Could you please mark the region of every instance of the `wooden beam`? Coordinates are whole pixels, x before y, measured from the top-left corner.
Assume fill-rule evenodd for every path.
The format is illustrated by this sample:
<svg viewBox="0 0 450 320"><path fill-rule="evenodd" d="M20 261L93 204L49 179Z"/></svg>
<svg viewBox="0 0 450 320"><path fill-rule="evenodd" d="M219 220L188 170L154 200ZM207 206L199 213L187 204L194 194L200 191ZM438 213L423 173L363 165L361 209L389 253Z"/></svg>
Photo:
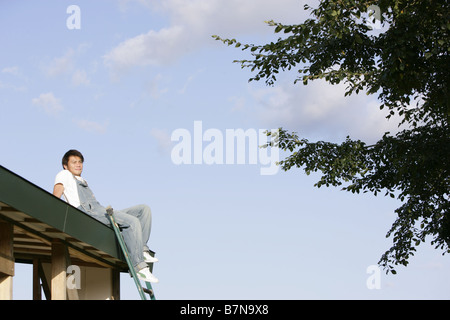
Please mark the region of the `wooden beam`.
<svg viewBox="0 0 450 320"><path fill-rule="evenodd" d="M79 300L78 290L76 286L74 283L74 281L76 285L77 279L74 279L81 276L81 274L77 273L80 269L77 265L76 267L75 272L74 270L75 274L73 274L72 278L75 277L71 282L69 288L69 280L70 279L66 278L66 282L67 294L68 300ZM71 262L69 252L67 248L68 247L65 247L65 251L66 263L67 266L71 266Z"/></svg>
<svg viewBox="0 0 450 320"><path fill-rule="evenodd" d="M52 268L51 291L51 300L67 300L66 285L66 272L67 268L66 251L66 247L62 241L55 239L52 243Z"/></svg>
<svg viewBox="0 0 450 320"><path fill-rule="evenodd" d="M12 276L8 276L4 274L0 274L0 300L12 300L13 296L13 278Z"/></svg>
<svg viewBox="0 0 450 320"><path fill-rule="evenodd" d="M0 220L0 273L10 276L14 276L14 261L13 240L13 228L12 224L3 220Z"/></svg>
<svg viewBox="0 0 450 320"><path fill-rule="evenodd" d="M0 221L0 300L12 300L13 290L14 262L13 241L13 227L11 223L1 220Z"/></svg>
<svg viewBox="0 0 450 320"><path fill-rule="evenodd" d="M43 262L41 259L37 259L38 263L37 262L37 267L38 277L40 278L41 282L41 286L45 296L46 300L51 300L51 288L50 290L51 285L50 281L47 278L46 273L43 266Z"/></svg>
<svg viewBox="0 0 450 320"><path fill-rule="evenodd" d="M32 287L33 293L33 300L42 300L41 290L41 286L40 282L41 280L39 274L39 266L40 262L39 259L35 258L33 260L33 289Z"/></svg>
<svg viewBox="0 0 450 320"><path fill-rule="evenodd" d="M112 291L112 295L111 299L114 300L120 300L120 272L118 269L114 268L112 269L111 270Z"/></svg>

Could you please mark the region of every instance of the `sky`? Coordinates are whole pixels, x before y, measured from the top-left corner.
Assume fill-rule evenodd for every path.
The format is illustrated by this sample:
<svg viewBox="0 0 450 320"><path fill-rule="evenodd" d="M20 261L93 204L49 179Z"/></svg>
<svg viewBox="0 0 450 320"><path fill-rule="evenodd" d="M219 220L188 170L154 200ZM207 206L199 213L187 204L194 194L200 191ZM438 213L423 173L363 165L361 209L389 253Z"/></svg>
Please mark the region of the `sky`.
<svg viewBox="0 0 450 320"><path fill-rule="evenodd" d="M315 188L319 175L306 175L300 168L285 172L269 166L287 154L257 148L264 142L259 132L283 127L311 140L343 141L347 135L370 143L378 140L385 131L398 131L396 119L386 120L375 96L359 95L344 97L345 86L332 86L320 81L294 85L295 74L281 74L273 88L261 82L247 82L252 74L232 60L251 58L248 53L214 40L211 35L237 39L244 43L265 44L278 38L264 21L272 20L284 23L300 23L309 16L300 0L182 0L10 1L0 0L0 142L0 164L49 192L53 189L54 176L61 170L61 158L68 149L81 150L85 159L83 175L101 203L120 210L143 202L151 207L153 218L149 245L159 259L153 270L160 282L152 286L158 299L450 299L450 258L426 243L421 245L407 267L398 266L396 275L387 275L375 265L393 242L386 235L396 217L394 211L401 204L398 200L380 195L354 195L335 188ZM17 263L13 291L13 299L32 299L31 266ZM128 274L121 274L121 299L140 299L134 284ZM244 148L228 147L233 141L229 133L240 133L256 136Z"/></svg>

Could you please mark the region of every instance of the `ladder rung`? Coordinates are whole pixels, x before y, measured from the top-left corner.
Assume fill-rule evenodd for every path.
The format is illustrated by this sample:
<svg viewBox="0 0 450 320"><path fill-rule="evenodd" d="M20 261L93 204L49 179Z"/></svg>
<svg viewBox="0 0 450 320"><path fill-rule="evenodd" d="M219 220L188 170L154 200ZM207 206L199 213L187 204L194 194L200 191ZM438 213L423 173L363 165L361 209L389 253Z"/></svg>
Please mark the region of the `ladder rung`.
<svg viewBox="0 0 450 320"><path fill-rule="evenodd" d="M153 295L153 291L149 289L143 287L143 291L148 294L151 295Z"/></svg>

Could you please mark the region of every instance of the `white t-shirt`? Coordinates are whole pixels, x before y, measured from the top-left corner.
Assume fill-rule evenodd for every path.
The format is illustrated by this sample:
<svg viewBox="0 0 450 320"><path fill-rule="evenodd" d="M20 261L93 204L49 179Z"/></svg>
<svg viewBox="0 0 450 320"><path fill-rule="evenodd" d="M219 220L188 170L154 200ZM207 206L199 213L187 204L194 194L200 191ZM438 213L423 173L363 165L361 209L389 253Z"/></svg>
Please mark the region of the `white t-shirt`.
<svg viewBox="0 0 450 320"><path fill-rule="evenodd" d="M74 176L70 171L66 170L61 170L56 176L54 184L62 184L64 187L63 196L66 202L70 204L75 207L80 207L80 202L78 192L77 183L75 179L85 182L83 178L78 176Z"/></svg>

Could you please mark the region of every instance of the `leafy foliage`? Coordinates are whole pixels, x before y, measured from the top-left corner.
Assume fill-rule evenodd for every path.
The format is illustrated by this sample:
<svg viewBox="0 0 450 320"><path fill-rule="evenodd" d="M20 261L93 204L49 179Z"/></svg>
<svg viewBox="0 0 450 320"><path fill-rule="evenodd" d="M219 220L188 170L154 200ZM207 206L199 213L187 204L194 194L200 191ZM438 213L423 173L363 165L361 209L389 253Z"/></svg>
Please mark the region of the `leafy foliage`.
<svg viewBox="0 0 450 320"><path fill-rule="evenodd" d="M301 81L305 85L316 79L324 79L331 84L347 83L346 95L357 94L361 91L371 94L378 94L380 109L387 108L390 116L398 114L409 127L392 137L388 132L375 145L367 146L363 141L347 139L341 144L320 141L312 143L280 128L279 136L267 146L277 146L292 154L279 163L285 171L294 167L303 168L307 174L319 171L323 174L315 187L344 185L343 189L354 193L371 192L376 195L381 192L402 202L402 206L396 209L397 218L386 236L393 236L393 245L381 258L379 263L394 274L394 265L407 265L409 257L415 253L415 248L428 236L432 237L432 244L444 252L449 252L450 236L449 190L450 146L448 81L450 74L449 50L450 10L446 0L390 0L368 1L344 0L324 0L314 9L306 5L304 10L310 10L312 17L297 25L286 25L272 21L266 22L278 33L286 35L266 45L243 44L234 39L221 39L218 35L212 38L251 52L253 59L236 61L244 68L250 68L256 74L249 81L265 80L267 85L274 85L279 72L296 68L299 72L295 82ZM375 16L367 14L369 7L374 5L380 9L383 31L371 30L371 21Z"/></svg>

